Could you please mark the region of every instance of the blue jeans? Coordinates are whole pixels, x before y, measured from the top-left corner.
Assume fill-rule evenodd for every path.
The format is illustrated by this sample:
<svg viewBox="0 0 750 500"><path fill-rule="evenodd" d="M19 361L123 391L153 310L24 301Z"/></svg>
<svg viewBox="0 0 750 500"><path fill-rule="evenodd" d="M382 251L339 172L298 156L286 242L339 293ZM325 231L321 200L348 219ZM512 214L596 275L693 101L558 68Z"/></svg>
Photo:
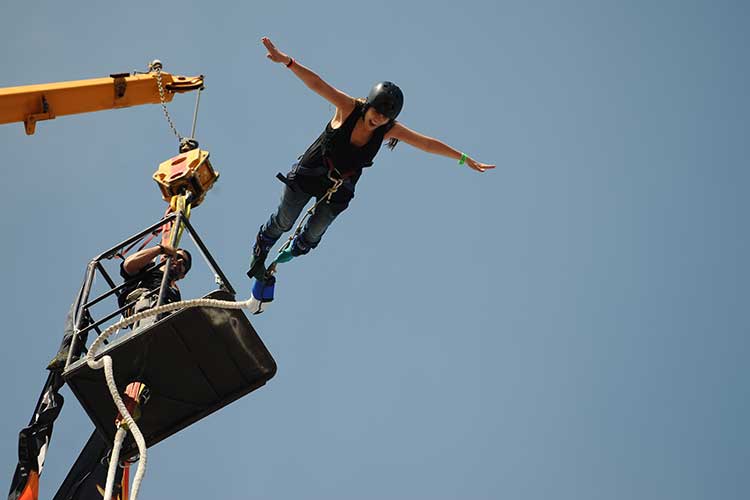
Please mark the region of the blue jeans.
<svg viewBox="0 0 750 500"><path fill-rule="evenodd" d="M304 192L300 189L293 190L286 184L277 211L272 214L262 229L263 236L271 240L275 241L292 228L295 222L313 195ZM323 200L317 207L313 215L309 217L301 233L297 238L295 243L301 253L306 253L318 245L323 235L336 217L346 208L348 204L329 203Z"/></svg>

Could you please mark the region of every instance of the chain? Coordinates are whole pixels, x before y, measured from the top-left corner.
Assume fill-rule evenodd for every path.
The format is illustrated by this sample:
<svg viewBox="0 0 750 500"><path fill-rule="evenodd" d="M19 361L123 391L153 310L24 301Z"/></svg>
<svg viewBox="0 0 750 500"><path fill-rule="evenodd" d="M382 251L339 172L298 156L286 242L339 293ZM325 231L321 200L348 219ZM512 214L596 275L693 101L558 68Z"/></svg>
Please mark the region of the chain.
<svg viewBox="0 0 750 500"><path fill-rule="evenodd" d="M165 93L163 85L161 72L162 70L162 63L158 60L154 60L150 65L150 69L155 72L161 105L166 119L172 131L179 141L182 141L182 137L177 130L171 118L167 109L166 102Z"/></svg>

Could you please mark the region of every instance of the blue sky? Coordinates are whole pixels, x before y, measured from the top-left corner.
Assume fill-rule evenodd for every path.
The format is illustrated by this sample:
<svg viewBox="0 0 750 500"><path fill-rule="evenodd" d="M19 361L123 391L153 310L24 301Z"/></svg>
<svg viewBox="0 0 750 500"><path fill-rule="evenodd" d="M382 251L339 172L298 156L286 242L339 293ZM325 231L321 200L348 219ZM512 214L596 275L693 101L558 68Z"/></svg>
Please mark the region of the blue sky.
<svg viewBox="0 0 750 500"><path fill-rule="evenodd" d="M357 197L314 252L284 267L272 310L251 320L275 358L279 373L267 386L152 448L141 498L395 499L747 499L745 469L750 457L748 367L748 152L748 6L736 1L702 2L485 2L472 0L455 4L326 2L254 4L138 1L107 8L98 2L31 2L7 4L0 20L2 87L86 78L141 69L158 57L172 74L206 74L197 135L222 177L191 220L242 297L250 295L245 272L252 239L277 202L282 186L276 179L317 136L334 111L282 66L269 63L258 40L264 35L346 93L364 96L374 81L392 79L405 91L404 124L499 167L482 175L401 144L392 152L383 150L358 186ZM42 121L30 138L19 123L0 127L5 163L0 191L6 284L0 293L6 335L0 366L5 410L0 417L0 459L9 484L16 459L16 432L27 423L45 376L43 368L57 347L65 314L90 257L158 219L165 209L151 175L159 163L175 155L176 142L157 105ZM93 428L69 390L42 479L41 498L51 497ZM190 130L194 96L177 96L169 108L183 135ZM197 271L184 283L185 296L199 296L213 287L209 276Z"/></svg>

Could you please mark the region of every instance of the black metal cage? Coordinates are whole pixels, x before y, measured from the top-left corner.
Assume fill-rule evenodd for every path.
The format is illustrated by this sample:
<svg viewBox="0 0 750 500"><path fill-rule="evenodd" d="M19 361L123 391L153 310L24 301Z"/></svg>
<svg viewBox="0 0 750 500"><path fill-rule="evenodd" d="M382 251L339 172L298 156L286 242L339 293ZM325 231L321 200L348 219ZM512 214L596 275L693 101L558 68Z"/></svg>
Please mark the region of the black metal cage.
<svg viewBox="0 0 750 500"><path fill-rule="evenodd" d="M138 423L149 447L265 384L276 373L276 363L243 311L201 306L181 309L169 315L159 318L152 324L121 335L98 353L97 359L107 354L112 358L115 379L121 394L131 382L141 382L148 388L149 397ZM97 256L87 266L85 277L74 307L74 335L63 377L103 437L111 443L116 431L115 422L118 412L107 389L103 370L92 370L81 357L90 331L100 332L104 325L127 312L133 303L126 304L95 319L92 308L108 298L118 297L127 286L128 282L117 285L101 263L116 256L125 248L168 224L184 227L214 274L220 289L209 293L204 297L231 301L235 301L235 291L188 220L180 211L172 214ZM94 298L90 297L94 280L97 275L101 276L110 289ZM126 440L123 450L123 457L137 453L135 443ZM158 306L164 302L167 275L165 271L159 292ZM160 264L169 268L168 258Z"/></svg>

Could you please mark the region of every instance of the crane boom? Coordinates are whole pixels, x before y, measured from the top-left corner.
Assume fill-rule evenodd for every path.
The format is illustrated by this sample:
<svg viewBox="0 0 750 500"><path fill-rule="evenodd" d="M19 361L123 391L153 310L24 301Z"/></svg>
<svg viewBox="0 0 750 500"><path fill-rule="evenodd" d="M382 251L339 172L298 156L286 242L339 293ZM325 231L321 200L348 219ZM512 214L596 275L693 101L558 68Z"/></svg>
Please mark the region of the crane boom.
<svg viewBox="0 0 750 500"><path fill-rule="evenodd" d="M158 104L162 101L157 83L157 72L153 70L147 73L129 74L130 73L115 74L102 78L3 88L0 88L0 124L19 122L23 122L28 135L34 134L36 121L53 119L59 116L149 104ZM176 93L181 93L203 88L203 75L190 77L174 75L161 71L164 103L171 101Z"/></svg>

